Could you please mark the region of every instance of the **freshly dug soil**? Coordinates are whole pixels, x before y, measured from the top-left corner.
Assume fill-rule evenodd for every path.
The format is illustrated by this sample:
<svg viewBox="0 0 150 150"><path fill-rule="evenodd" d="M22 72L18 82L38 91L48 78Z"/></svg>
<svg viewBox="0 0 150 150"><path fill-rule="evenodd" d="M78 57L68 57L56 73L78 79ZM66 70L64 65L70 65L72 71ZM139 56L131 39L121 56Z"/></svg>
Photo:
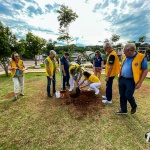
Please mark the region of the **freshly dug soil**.
<svg viewBox="0 0 150 150"><path fill-rule="evenodd" d="M69 114L70 114L72 118L79 119L79 120L81 119L85 119L83 118L87 117L91 116L92 117L96 115L100 116L104 112L105 104L102 103L101 93L100 93L97 95L96 96L94 91L81 91L81 93L80 94L72 93L66 93L68 94L68 98L66 98L64 103L62 103L66 105L70 105L67 109Z"/></svg>
<svg viewBox="0 0 150 150"><path fill-rule="evenodd" d="M92 103L96 102L97 98L99 98L95 95L94 91L81 91L83 92L79 94L75 94L77 93L70 94L71 99L70 103L72 103L76 106L83 107L85 107Z"/></svg>

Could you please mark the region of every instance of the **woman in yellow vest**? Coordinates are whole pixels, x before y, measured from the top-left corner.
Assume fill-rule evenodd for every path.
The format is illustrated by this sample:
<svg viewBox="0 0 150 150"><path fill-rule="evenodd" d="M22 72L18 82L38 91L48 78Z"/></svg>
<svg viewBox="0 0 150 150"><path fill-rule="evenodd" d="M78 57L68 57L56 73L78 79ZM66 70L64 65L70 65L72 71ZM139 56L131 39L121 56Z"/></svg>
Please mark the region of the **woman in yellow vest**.
<svg viewBox="0 0 150 150"><path fill-rule="evenodd" d="M120 70L120 64L119 59L116 53L112 48L112 47L111 43L104 43L104 47L103 45L105 51L108 53L108 58L107 58L105 71L106 77L105 82L106 80L106 96L103 96L101 97L105 99L101 101L106 104L111 104L112 102L112 89L113 81L116 75L119 74Z"/></svg>
<svg viewBox="0 0 150 150"><path fill-rule="evenodd" d="M99 88L101 84L100 80L97 76L93 75L86 71L84 72L83 73L83 74L85 78L79 85L78 84L79 88L83 88L84 87L89 86L88 92L89 91L94 90L96 95L100 94L99 93L99 89L97 88ZM80 87L83 83L86 85L81 87Z"/></svg>
<svg viewBox="0 0 150 150"><path fill-rule="evenodd" d="M14 52L12 55L12 59L9 64L8 68L11 72L12 77L14 84L14 92L15 98L14 96L14 101L17 100L17 95L19 92L19 85L20 87L20 96L24 96L23 92L24 84L24 73L25 67L22 60L19 59L19 57L18 53Z"/></svg>
<svg viewBox="0 0 150 150"><path fill-rule="evenodd" d="M50 91L51 80L53 84L53 93L57 92L56 91L55 85L56 81L55 79L56 67L56 57L55 59L56 55L56 52L53 50L51 50L49 55L45 60L46 75L47 77L47 95L48 97L52 97L51 90Z"/></svg>
<svg viewBox="0 0 150 150"><path fill-rule="evenodd" d="M124 48L124 52L125 56L123 58L122 63L122 67L120 73L119 80L119 84L120 102L120 110L116 111L116 114L126 114L127 112L127 101L130 103L131 107L131 114L133 114L136 112L137 106L134 96L133 96L135 89L139 89L140 88L142 83L148 72L148 68L147 59L145 56L145 54L138 53L135 51L136 49L135 43L127 43Z"/></svg>
<svg viewBox="0 0 150 150"><path fill-rule="evenodd" d="M74 80L75 80L77 85L81 83L82 79L81 80L82 74L82 70L80 65L76 63L75 65L72 65L69 67L70 79L69 78L70 87L69 91L72 91L74 88Z"/></svg>

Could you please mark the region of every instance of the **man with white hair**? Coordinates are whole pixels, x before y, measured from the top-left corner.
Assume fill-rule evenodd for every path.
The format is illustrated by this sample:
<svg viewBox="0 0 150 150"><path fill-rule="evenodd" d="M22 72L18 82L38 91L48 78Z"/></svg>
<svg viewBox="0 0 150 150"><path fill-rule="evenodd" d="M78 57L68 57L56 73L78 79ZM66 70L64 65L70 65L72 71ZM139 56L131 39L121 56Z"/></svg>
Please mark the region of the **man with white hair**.
<svg viewBox="0 0 150 150"><path fill-rule="evenodd" d="M112 47L111 43L106 42L106 44L105 42L103 46L104 50L108 53L108 58L107 58L105 71L106 77L105 82L106 80L106 96L102 96L102 98L103 98L105 99L101 101L106 104L111 104L112 102L112 89L113 81L116 75L119 74L120 70L120 64L119 59L116 53L112 48Z"/></svg>
<svg viewBox="0 0 150 150"><path fill-rule="evenodd" d="M56 92L55 85L56 80L55 79L56 65L56 57L55 59L56 55L56 52L53 50L51 50L48 57L45 59L45 66L46 70L47 82L47 95L48 97L52 97L52 94L49 93L51 92L50 90L51 80L53 84L53 93L55 93Z"/></svg>
<svg viewBox="0 0 150 150"><path fill-rule="evenodd" d="M124 53L125 55L122 60L122 66L119 78L119 85L120 101L120 105L121 109L117 111L116 110L116 114L126 114L127 112L127 99L131 106L131 114L133 114L136 112L137 106L137 105L133 96L135 89L139 89L141 87L142 83L148 72L148 67L147 60L145 56L145 54L135 52L136 48L136 47L134 43L129 43L125 45L124 49Z"/></svg>

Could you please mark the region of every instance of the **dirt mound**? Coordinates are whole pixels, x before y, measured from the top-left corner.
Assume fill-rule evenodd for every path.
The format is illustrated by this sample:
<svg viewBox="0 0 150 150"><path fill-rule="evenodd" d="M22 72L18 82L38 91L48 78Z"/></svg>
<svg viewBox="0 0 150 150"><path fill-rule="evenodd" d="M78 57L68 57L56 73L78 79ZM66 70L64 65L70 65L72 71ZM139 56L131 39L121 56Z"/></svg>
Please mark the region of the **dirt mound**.
<svg viewBox="0 0 150 150"><path fill-rule="evenodd" d="M64 103L64 104L69 105L71 105L68 108L68 113L74 118L78 119L82 119L86 117L87 116L101 115L103 112L103 110L105 106L102 102L101 95L102 94L95 95L94 91L83 91L79 94L73 93L68 95L68 97Z"/></svg>
<svg viewBox="0 0 150 150"><path fill-rule="evenodd" d="M75 94L77 93L73 94L70 94L71 99L72 97L72 102L75 106L84 107L88 106L90 104L94 103L96 101L97 97L93 91L84 91L80 94Z"/></svg>

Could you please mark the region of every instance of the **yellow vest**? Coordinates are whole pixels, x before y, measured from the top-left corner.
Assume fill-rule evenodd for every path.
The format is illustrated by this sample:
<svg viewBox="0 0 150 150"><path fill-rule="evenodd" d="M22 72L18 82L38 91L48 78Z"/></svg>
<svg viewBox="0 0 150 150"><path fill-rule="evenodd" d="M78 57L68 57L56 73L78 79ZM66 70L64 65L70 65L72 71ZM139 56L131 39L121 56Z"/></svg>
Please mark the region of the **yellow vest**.
<svg viewBox="0 0 150 150"><path fill-rule="evenodd" d="M109 68L110 68L109 59L110 55L114 55L115 57L115 58L112 70L110 74L110 77L115 76L118 74L119 74L120 70L120 64L119 59L115 51L113 50L108 56L106 63L105 73L106 75L107 76Z"/></svg>
<svg viewBox="0 0 150 150"><path fill-rule="evenodd" d="M89 75L91 76L88 78L84 78L87 80L92 83L100 82L100 80L97 76L93 75Z"/></svg>
<svg viewBox="0 0 150 150"><path fill-rule="evenodd" d="M52 77L54 74L54 72L56 68L56 58L54 58L54 65L53 63L49 56L45 59L49 62L49 67L51 75ZM47 71L47 68L46 71L46 76L50 76ZM45 67L46 69L46 65L45 63Z"/></svg>
<svg viewBox="0 0 150 150"><path fill-rule="evenodd" d="M23 70L24 67L23 62L24 61L20 60L18 62L18 66L20 70ZM16 62L12 60L10 62L12 68L17 67L16 64ZM16 70L17 69L13 69L12 71L11 69L11 73L12 77L14 77ZM24 75L24 74L25 73L21 74Z"/></svg>
<svg viewBox="0 0 150 150"><path fill-rule="evenodd" d="M133 76L135 83L138 83L139 79L140 80L142 73L141 65L143 58L144 60L145 54L139 53L137 53L137 54L133 60L132 62L132 66ZM126 58L125 54L122 60L122 67Z"/></svg>
<svg viewBox="0 0 150 150"><path fill-rule="evenodd" d="M78 64L74 64L76 65L71 65L69 68L69 74L71 70L75 68L79 68L81 66ZM83 70L81 68L80 68L77 73L79 73Z"/></svg>

